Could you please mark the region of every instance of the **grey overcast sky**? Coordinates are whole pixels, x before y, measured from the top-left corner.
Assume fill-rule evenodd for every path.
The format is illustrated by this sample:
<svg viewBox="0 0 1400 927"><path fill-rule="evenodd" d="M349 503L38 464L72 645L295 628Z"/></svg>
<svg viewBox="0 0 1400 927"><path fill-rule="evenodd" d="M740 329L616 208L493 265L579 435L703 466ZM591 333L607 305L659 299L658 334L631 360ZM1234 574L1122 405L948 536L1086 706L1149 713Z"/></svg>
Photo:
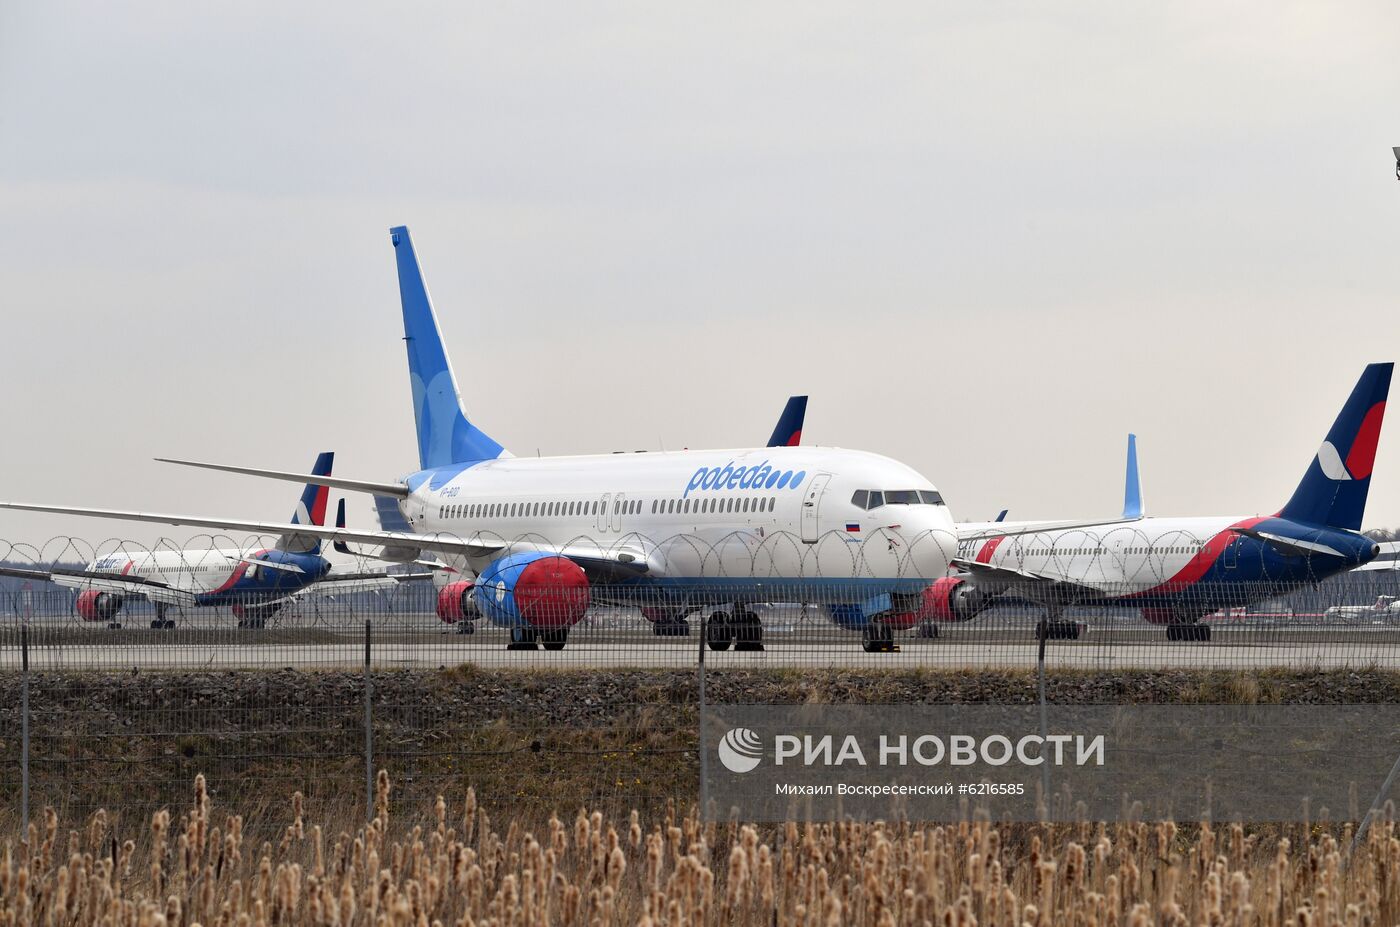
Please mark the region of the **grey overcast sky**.
<svg viewBox="0 0 1400 927"><path fill-rule="evenodd" d="M3 283L5 439L0 498L278 519L291 514L295 486L154 464L159 454L304 470L320 449L335 449L339 474L376 479L404 474L416 464L389 225L411 226L473 419L519 455L761 443L789 393L811 393L806 440L885 452L929 475L962 518L1112 516L1120 506L1125 433L1139 432L1147 506L1153 514L1268 513L1285 502L1364 364L1400 355L1400 196L1389 148L1400 143L1400 4L1378 3L510 3L49 3L0 4L0 279ZM35 542L60 534L151 539L163 529L6 512L0 537ZM1400 420L1382 437L1367 526L1400 524ZM352 520L368 523L368 503L352 497Z"/></svg>

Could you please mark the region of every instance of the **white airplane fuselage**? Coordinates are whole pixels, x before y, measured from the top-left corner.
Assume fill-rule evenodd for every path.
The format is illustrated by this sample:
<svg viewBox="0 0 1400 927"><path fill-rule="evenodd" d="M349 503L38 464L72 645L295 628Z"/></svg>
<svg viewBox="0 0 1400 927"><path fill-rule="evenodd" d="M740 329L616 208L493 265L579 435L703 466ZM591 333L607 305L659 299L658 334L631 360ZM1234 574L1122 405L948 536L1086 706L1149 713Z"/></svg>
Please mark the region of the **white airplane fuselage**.
<svg viewBox="0 0 1400 927"><path fill-rule="evenodd" d="M505 458L417 472L404 479L411 493L399 505L415 533L510 542L512 548L626 549L643 551L649 567L647 582L702 584L747 598L781 584L801 583L816 601L825 590L844 601L855 587L870 593L916 591L944 574L957 546L955 528L947 506L941 503L932 484L908 466L880 455L836 448L781 447L731 450L655 452L540 458ZM851 500L857 489L924 493L917 504L893 504L871 511L856 507ZM480 573L497 554L475 557L448 554L449 565L469 574Z"/></svg>

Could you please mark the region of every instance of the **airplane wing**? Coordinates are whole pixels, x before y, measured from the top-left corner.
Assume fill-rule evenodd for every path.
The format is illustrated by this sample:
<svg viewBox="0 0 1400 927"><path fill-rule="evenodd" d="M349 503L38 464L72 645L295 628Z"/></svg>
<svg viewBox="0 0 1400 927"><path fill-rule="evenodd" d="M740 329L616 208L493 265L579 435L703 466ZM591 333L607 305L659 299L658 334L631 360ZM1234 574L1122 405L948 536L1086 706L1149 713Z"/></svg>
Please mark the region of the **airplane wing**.
<svg viewBox="0 0 1400 927"><path fill-rule="evenodd" d="M959 541L987 540L999 537L1012 537L1054 531L1105 528L1114 528L1132 524L1142 519L1134 517L1117 519L1076 522L1072 521L1040 522L1019 522L1011 523L1003 522L961 523L956 526Z"/></svg>
<svg viewBox="0 0 1400 927"><path fill-rule="evenodd" d="M1090 585L1045 573L1010 569L956 557L952 562L954 566L963 571L978 586L990 592L1007 592L1025 598L1063 598L1067 592L1078 600L1102 598L1105 592Z"/></svg>
<svg viewBox="0 0 1400 927"><path fill-rule="evenodd" d="M51 582L61 587L82 590L95 590L123 596L140 596L154 602L179 606L194 605L196 600L194 593L155 580L105 573L65 569L45 570L8 567L0 567L0 575L39 581Z"/></svg>
<svg viewBox="0 0 1400 927"><path fill-rule="evenodd" d="M483 538L464 539L458 536L445 534L422 535L402 532L368 531L334 527L215 518L196 516L9 502L0 502L0 508L171 525L212 528L258 535L303 535L331 541L350 541L409 549L431 550L473 557L487 556L511 546L505 541Z"/></svg>
<svg viewBox="0 0 1400 927"><path fill-rule="evenodd" d="M656 571L643 551L626 548L582 548L558 547L527 542L511 542L478 536L464 538L450 534L423 535L403 532L357 530L348 528L213 518L208 517L9 502L0 502L0 508L181 526L205 527L258 535L298 535L316 537L325 540L379 545L405 551L427 550L474 558L479 558L514 550L539 550L557 553L577 562L584 570L608 579L629 578Z"/></svg>
<svg viewBox="0 0 1400 927"><path fill-rule="evenodd" d="M393 589L406 582L424 579L431 579L432 573L422 572L403 574L389 574L381 572L362 573L332 574L326 578L304 588L293 594L292 598L301 598Z"/></svg>

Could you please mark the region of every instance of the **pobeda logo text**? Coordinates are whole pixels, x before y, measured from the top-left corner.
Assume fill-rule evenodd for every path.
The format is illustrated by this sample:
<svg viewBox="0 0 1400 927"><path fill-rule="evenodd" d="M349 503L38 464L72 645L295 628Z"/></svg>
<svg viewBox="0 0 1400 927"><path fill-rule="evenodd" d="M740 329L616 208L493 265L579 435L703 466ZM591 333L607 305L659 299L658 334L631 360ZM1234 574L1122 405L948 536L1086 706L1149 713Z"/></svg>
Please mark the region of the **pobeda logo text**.
<svg viewBox="0 0 1400 927"><path fill-rule="evenodd" d="M999 766L1015 763L1027 766L1104 765L1105 735L1061 734L1048 735L1028 734L1015 739L997 733L980 739L970 735L881 735L876 743L863 746L855 734L843 737L781 734L774 737L774 765L869 766L868 749L873 748L873 758L877 766L939 765L968 766L980 764Z"/></svg>
<svg viewBox="0 0 1400 927"><path fill-rule="evenodd" d="M687 497L693 491L701 490L770 489L797 489L805 478L805 471L780 471L775 469L766 461L756 466L741 466L736 468L732 460L723 467L700 467L691 477L683 497Z"/></svg>

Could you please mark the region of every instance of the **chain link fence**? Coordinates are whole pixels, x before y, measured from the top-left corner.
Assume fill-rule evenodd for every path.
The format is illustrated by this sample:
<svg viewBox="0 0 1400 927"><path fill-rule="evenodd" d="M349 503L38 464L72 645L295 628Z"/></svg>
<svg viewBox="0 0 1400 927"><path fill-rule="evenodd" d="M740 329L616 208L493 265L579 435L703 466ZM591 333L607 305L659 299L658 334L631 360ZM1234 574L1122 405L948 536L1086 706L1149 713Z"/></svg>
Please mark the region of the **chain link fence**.
<svg viewBox="0 0 1400 927"><path fill-rule="evenodd" d="M851 575L793 583L752 584L736 604L712 579L651 589L621 582L593 584L586 608L556 650L447 597L440 582L413 578L344 594L288 596L270 611L265 600L162 609L128 594L112 612L95 612L79 603L86 591L16 576L0 582L0 815L23 816L44 804L82 815L98 807L141 814L184 795L195 773L204 773L215 796L256 815L283 816L286 795L299 790L310 807L369 809L374 773L388 769L400 795L413 802L473 785L484 802L506 807L585 802L591 807L665 807L694 800L699 771L698 714L704 700L753 703L813 699L813 680L832 680L828 698L870 702L930 698L930 687L899 682L932 669L999 673L1021 700L1045 696L1044 674L1067 670L1106 680L1133 670L1268 672L1400 668L1400 571L1352 572L1281 594L1258 584L1216 584L1209 598L1173 600L1198 623L1174 622L1159 604L1135 605L1144 584L1097 584L1100 605L1077 590L1047 592L1043 583L1005 584L961 613L953 602L869 590L858 554L848 551ZM25 568L82 567L111 555L135 556L133 546L65 544L11 549L8 562ZM340 571L375 572L361 561ZM956 594L957 584L944 583L938 595ZM974 698L1014 697L991 690Z"/></svg>

